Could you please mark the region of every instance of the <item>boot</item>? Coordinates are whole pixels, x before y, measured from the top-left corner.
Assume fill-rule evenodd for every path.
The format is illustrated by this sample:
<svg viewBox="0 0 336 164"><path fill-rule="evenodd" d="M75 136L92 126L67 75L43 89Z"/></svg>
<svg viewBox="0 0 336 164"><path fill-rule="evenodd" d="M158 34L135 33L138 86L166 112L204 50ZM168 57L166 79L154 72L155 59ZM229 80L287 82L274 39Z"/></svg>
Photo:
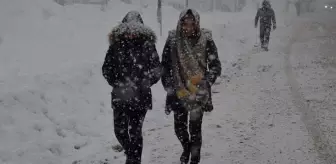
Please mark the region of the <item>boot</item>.
<svg viewBox="0 0 336 164"><path fill-rule="evenodd" d="M264 48L265 51L268 51L268 43L269 42L265 43Z"/></svg>
<svg viewBox="0 0 336 164"><path fill-rule="evenodd" d="M134 161L130 160L127 159L125 164L133 164L133 162Z"/></svg>
<svg viewBox="0 0 336 164"><path fill-rule="evenodd" d="M267 45L266 47L265 44L262 44L261 47L262 50L267 51L268 51Z"/></svg>
<svg viewBox="0 0 336 164"><path fill-rule="evenodd" d="M198 164L200 163L201 153L200 154L201 150L200 146L194 146L196 147L191 147L191 159L190 164Z"/></svg>
<svg viewBox="0 0 336 164"><path fill-rule="evenodd" d="M133 160L127 159L125 164L141 164L141 162Z"/></svg>
<svg viewBox="0 0 336 164"><path fill-rule="evenodd" d="M260 48L263 49L264 45L264 40L262 39L260 39Z"/></svg>
<svg viewBox="0 0 336 164"><path fill-rule="evenodd" d="M181 164L187 164L189 161L190 155L190 151L186 150L184 150L180 158Z"/></svg>

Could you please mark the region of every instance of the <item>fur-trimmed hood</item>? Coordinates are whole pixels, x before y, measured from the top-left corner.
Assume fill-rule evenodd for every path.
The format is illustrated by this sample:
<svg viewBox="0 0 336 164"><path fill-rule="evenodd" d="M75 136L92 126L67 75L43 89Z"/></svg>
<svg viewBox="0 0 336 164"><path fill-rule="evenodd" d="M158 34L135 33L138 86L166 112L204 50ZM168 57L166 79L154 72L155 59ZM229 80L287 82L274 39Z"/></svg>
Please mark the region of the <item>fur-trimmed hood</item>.
<svg viewBox="0 0 336 164"><path fill-rule="evenodd" d="M145 25L144 26L143 20L141 17L140 13L136 11L129 11L123 19L121 24L117 25L116 27L112 29L111 33L109 35L109 43L111 44L115 42L117 42L124 38L127 38L125 37L126 35L124 34L130 34L135 36L135 38L151 42L155 44L157 40L157 37L154 31L149 27Z"/></svg>

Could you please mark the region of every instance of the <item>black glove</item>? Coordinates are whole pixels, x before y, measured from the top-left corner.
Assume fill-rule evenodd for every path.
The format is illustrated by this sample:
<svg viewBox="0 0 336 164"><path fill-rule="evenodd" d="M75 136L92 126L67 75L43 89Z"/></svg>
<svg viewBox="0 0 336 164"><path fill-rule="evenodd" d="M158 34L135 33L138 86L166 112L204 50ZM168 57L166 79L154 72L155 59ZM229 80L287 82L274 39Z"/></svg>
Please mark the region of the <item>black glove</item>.
<svg viewBox="0 0 336 164"><path fill-rule="evenodd" d="M203 111L206 112L212 112L214 108L212 103L210 99L204 107L203 106Z"/></svg>
<svg viewBox="0 0 336 164"><path fill-rule="evenodd" d="M165 114L168 115L170 115L171 111L171 109L166 108L165 110Z"/></svg>
<svg viewBox="0 0 336 164"><path fill-rule="evenodd" d="M172 110L170 105L166 105L165 110L165 114L167 115L171 115L169 114L173 111Z"/></svg>
<svg viewBox="0 0 336 164"><path fill-rule="evenodd" d="M273 30L277 29L276 28L276 25L273 25Z"/></svg>

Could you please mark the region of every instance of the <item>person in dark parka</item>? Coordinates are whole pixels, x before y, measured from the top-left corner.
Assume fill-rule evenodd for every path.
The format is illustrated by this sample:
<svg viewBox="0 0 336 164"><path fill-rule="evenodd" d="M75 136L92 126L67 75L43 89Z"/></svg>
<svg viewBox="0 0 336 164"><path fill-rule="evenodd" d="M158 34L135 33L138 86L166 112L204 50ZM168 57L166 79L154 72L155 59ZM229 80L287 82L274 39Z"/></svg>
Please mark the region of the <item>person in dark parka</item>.
<svg viewBox="0 0 336 164"><path fill-rule="evenodd" d="M123 148L124 148L126 156L126 164L140 164L143 146L142 127L145 116L148 110L152 109L152 95L150 87L159 81L161 74L161 68L158 54L157 53L155 45L156 41L156 36L153 30L143 24L143 21L139 13L135 11L130 11L124 18L121 24L115 27L109 35L109 39L110 45L102 68L102 72L109 85L113 87L112 94L112 107L114 111L114 129L116 137Z"/></svg>
<svg viewBox="0 0 336 164"><path fill-rule="evenodd" d="M212 38L211 31L200 27L200 16L194 9L188 9L181 12L176 30L170 31L163 50L162 59L163 73L161 79L163 86L167 93L166 100L166 106L165 111L167 115L174 111L174 127L176 135L182 145L183 152L180 158L181 164L186 164L191 160L191 164L198 164L200 161L200 157L202 141L202 125L203 113L212 111L213 107L211 97L211 87L221 73L221 63L218 57L217 48ZM189 119L189 128L188 125L188 114L190 114Z"/></svg>
<svg viewBox="0 0 336 164"><path fill-rule="evenodd" d="M258 22L260 19L260 38L261 48L267 51L268 51L268 47L270 34L272 25L273 25L273 30L277 29L276 28L276 20L274 11L271 6L269 1L268 0L264 0L260 9L259 8L255 17L255 28L257 28Z"/></svg>

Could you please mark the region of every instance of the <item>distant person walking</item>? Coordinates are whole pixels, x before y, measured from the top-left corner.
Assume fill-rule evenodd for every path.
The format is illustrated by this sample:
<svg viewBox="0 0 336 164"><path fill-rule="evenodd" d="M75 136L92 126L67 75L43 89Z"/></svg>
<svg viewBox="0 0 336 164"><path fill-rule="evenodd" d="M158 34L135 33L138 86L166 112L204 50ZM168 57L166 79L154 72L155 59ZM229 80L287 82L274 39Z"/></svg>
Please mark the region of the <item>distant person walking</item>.
<svg viewBox="0 0 336 164"><path fill-rule="evenodd" d="M268 51L268 48L270 35L272 24L273 26L273 30L277 29L276 28L276 20L274 11L271 6L269 1L268 0L264 0L262 3L262 7L258 9L257 13L255 17L255 28L257 28L258 24L258 20L260 23L260 31L259 36L260 38L261 48L265 50L266 51Z"/></svg>

